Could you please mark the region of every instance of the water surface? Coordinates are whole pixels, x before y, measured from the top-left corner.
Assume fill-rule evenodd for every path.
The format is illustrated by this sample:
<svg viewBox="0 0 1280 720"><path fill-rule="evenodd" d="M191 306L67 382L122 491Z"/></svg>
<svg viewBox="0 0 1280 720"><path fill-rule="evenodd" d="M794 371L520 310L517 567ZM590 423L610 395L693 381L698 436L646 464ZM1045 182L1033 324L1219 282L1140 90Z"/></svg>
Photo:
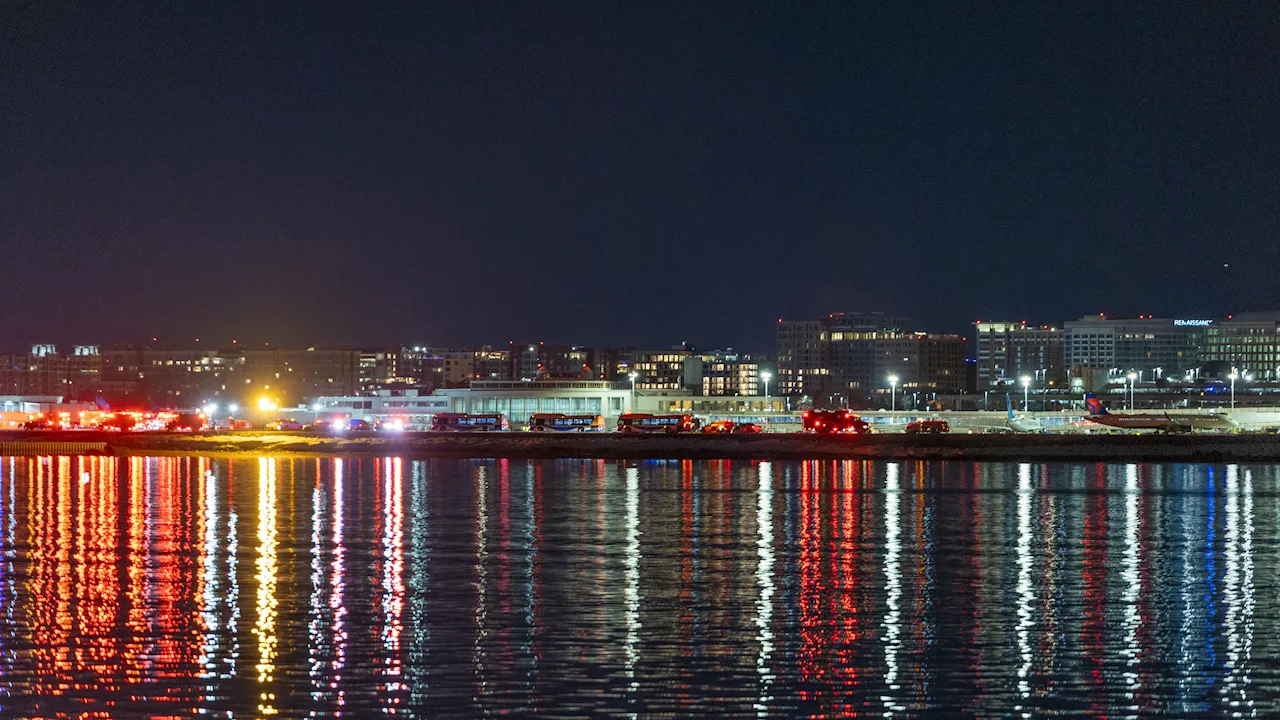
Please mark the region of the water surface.
<svg viewBox="0 0 1280 720"><path fill-rule="evenodd" d="M1049 715L1275 716L1280 713L1280 606L1277 467L1188 465L514 460L91 458L0 458L0 716L133 717L203 713L224 717L603 715L1039 717Z"/></svg>

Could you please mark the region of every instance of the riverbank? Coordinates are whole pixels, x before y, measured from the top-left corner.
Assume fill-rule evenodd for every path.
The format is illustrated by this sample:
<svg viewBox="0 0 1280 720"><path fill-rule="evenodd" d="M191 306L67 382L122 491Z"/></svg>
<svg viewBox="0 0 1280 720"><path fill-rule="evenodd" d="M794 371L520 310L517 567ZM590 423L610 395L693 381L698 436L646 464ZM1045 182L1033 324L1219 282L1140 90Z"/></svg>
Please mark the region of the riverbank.
<svg viewBox="0 0 1280 720"><path fill-rule="evenodd" d="M456 434L409 433L396 435L364 434L337 437L298 432L143 433L0 431L0 454L29 455L90 453L114 455L203 455L270 454L303 456L360 455L423 457L599 458L612 459L837 459L1023 461L1280 462L1280 435L958 435L914 436L903 435L825 436L794 434L732 435L669 435L498 433Z"/></svg>

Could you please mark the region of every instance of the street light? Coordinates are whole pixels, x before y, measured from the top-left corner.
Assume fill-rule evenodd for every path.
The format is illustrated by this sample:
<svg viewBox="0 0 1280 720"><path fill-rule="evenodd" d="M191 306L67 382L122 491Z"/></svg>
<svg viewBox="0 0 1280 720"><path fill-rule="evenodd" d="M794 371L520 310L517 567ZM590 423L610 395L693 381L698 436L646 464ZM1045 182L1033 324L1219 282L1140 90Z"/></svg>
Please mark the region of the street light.
<svg viewBox="0 0 1280 720"><path fill-rule="evenodd" d="M1130 387L1130 395L1131 399L1129 405L1129 409L1136 409L1136 389L1135 382L1138 376L1135 372L1129 372L1126 377L1128 378Z"/></svg>
<svg viewBox="0 0 1280 720"><path fill-rule="evenodd" d="M1025 375L1020 378L1024 391L1024 412L1029 412L1029 386L1031 382L1031 378Z"/></svg>
<svg viewBox="0 0 1280 720"><path fill-rule="evenodd" d="M630 411L634 412L635 408L635 385L638 375L635 371L627 375L631 383Z"/></svg>
<svg viewBox="0 0 1280 720"><path fill-rule="evenodd" d="M768 412L769 406L769 392L768 388L769 382L772 377L771 373L765 370L760 376L764 384L765 408L765 412Z"/></svg>
<svg viewBox="0 0 1280 720"><path fill-rule="evenodd" d="M1231 407L1234 412L1235 406L1236 408L1235 389L1236 381L1239 376L1238 372L1234 367L1229 377L1231 381Z"/></svg>
<svg viewBox="0 0 1280 720"><path fill-rule="evenodd" d="M888 379L891 385L891 411L896 409L896 387L899 378L895 375L890 375Z"/></svg>

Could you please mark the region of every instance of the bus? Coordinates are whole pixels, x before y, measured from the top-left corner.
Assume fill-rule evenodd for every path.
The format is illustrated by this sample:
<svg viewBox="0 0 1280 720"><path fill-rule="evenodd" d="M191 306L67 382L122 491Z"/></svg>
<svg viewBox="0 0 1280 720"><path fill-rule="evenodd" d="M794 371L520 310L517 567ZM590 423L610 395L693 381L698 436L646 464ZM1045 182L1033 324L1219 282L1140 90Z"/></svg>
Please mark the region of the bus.
<svg viewBox="0 0 1280 720"><path fill-rule="evenodd" d="M673 433L695 432L696 426L693 418L690 414L658 415L639 413L624 413L619 417L617 425L618 432Z"/></svg>
<svg viewBox="0 0 1280 720"><path fill-rule="evenodd" d="M479 432L508 430L507 420L503 414L473 414L446 412L433 414L431 422L431 431L448 431Z"/></svg>
<svg viewBox="0 0 1280 720"><path fill-rule="evenodd" d="M602 432L606 426L602 415L569 415L558 413L535 413L530 416L528 423L528 430L536 432L550 431L567 432Z"/></svg>

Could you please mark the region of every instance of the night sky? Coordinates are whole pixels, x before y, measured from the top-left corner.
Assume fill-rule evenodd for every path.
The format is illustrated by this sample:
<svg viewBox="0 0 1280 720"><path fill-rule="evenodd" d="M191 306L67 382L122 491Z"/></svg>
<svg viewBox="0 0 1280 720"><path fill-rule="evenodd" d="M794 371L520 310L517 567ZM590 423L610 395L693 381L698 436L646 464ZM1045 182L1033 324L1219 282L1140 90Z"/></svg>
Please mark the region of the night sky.
<svg viewBox="0 0 1280 720"><path fill-rule="evenodd" d="M843 309L907 313L924 329L965 333L976 318L1059 322L1093 312L1195 316L1280 307L1280 7L1273 3L1013 4L970 15L963 6L908 9L870 4L431 3L388 5L297 3L119 5L11 2L0 10L0 350L21 349L36 341L202 343L506 344L507 340L772 350L776 318L808 318Z"/></svg>

